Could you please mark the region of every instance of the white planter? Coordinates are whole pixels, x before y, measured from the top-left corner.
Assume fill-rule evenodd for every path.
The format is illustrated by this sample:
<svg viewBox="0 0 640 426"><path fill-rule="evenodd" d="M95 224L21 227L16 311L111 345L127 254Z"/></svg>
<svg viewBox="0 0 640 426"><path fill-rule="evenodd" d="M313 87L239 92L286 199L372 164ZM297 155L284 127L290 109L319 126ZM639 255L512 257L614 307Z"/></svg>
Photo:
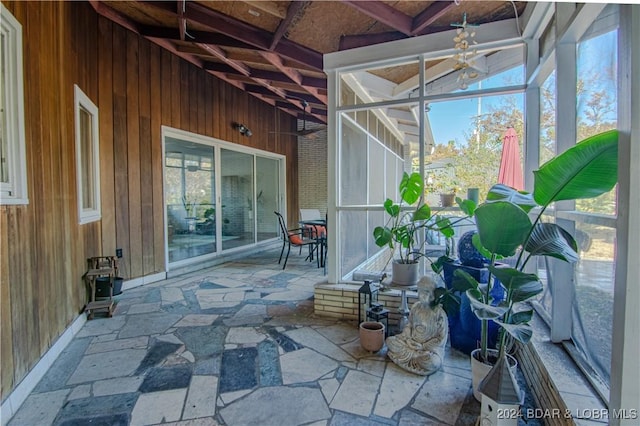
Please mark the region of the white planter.
<svg viewBox="0 0 640 426"><path fill-rule="evenodd" d="M394 285L405 286L413 286L418 284L419 278L419 263L399 263L396 259L392 263L392 282Z"/></svg>
<svg viewBox="0 0 640 426"><path fill-rule="evenodd" d="M485 364L479 360L481 349L476 349L471 352L471 359L472 381L473 394L476 400L480 402L481 400L481 393L477 391L479 385L493 367L493 364ZM506 354L511 371L516 375L517 365L517 361L513 356ZM488 349L488 355L495 362L497 361L499 352L494 349Z"/></svg>

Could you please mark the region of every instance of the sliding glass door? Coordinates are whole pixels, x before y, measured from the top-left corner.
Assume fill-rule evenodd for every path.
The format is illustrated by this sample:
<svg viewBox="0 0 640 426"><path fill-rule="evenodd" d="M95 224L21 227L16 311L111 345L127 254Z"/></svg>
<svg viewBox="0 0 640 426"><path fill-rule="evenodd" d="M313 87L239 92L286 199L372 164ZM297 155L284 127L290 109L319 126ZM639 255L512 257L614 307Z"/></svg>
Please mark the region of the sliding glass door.
<svg viewBox="0 0 640 426"><path fill-rule="evenodd" d="M167 213L168 256L171 263L216 252L215 178L214 165L214 151L213 147L173 138L167 138L165 144L165 198Z"/></svg>
<svg viewBox="0 0 640 426"><path fill-rule="evenodd" d="M213 139L165 128L165 186L167 257L169 264L186 264L197 257L212 256L222 251L252 245L277 237L277 222L273 211L281 211L284 204L284 189L282 181L284 159L279 156Z"/></svg>
<svg viewBox="0 0 640 426"><path fill-rule="evenodd" d="M256 194L255 207L257 230L257 241L262 241L278 237L277 230L278 225L275 219L274 211L280 210L279 206L280 196L280 161L274 159L257 156L256 159Z"/></svg>
<svg viewBox="0 0 640 426"><path fill-rule="evenodd" d="M221 148L221 189L222 211L222 248L227 249L249 244L255 242L255 232L253 208L254 200L254 156L249 154Z"/></svg>

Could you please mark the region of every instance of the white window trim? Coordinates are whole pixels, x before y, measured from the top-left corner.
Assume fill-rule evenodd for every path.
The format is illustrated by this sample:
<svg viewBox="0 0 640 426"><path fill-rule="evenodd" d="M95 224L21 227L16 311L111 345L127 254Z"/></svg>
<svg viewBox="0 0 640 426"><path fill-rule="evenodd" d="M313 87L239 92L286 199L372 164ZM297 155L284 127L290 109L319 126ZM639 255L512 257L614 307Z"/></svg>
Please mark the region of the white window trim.
<svg viewBox="0 0 640 426"><path fill-rule="evenodd" d="M4 57L6 67L5 82L5 103L7 110L6 134L8 143L8 160L7 164L10 182L0 183L0 205L24 205L29 204L28 194L25 139L24 108L23 73L22 26L1 3L1 18L0 23L1 31L6 41L6 48L1 53Z"/></svg>
<svg viewBox="0 0 640 426"><path fill-rule="evenodd" d="M79 224L84 224L100 220L101 218L100 187L99 141L98 114L98 108L78 86L74 85L75 144L76 152L76 172L78 203ZM92 136L93 152L92 165L93 181L95 186L94 191L95 196L94 200L95 209L83 209L83 196L84 192L82 174L81 136L80 121L80 109L81 107L89 112L92 118Z"/></svg>

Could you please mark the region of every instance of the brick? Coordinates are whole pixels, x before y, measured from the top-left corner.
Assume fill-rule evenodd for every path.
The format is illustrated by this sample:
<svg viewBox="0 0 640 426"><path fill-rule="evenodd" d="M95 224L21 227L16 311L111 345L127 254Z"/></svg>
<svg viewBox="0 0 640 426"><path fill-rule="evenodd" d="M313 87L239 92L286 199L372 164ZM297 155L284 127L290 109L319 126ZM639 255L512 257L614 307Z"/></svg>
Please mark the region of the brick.
<svg viewBox="0 0 640 426"><path fill-rule="evenodd" d="M325 306L325 311L329 312L346 313L350 314L354 314L353 310L339 307Z"/></svg>
<svg viewBox="0 0 640 426"><path fill-rule="evenodd" d="M339 301L325 300L319 302L319 304L326 307L328 306L339 307L343 307L343 302Z"/></svg>

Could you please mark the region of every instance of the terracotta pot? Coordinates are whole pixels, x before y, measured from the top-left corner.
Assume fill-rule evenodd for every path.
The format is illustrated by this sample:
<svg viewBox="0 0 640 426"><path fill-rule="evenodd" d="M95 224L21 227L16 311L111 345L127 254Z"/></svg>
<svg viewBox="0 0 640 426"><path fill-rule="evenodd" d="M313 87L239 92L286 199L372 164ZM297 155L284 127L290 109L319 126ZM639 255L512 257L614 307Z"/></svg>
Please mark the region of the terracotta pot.
<svg viewBox="0 0 640 426"><path fill-rule="evenodd" d="M359 329L359 334L361 346L366 350L372 352L377 352L384 346L385 332L385 327L382 322L365 321L360 324Z"/></svg>
<svg viewBox="0 0 640 426"><path fill-rule="evenodd" d="M450 193L446 194L440 194L441 202L441 206L444 207L449 207L453 206L453 203L455 199L455 193Z"/></svg>
<svg viewBox="0 0 640 426"><path fill-rule="evenodd" d="M472 387L474 397L477 401L481 401L481 394L478 390L479 385L489 372L498 359L499 352L494 349L488 349L488 358L491 363L487 364L480 361L480 349L476 349L471 352ZM513 356L506 354L511 371L515 376L517 368L517 361Z"/></svg>

